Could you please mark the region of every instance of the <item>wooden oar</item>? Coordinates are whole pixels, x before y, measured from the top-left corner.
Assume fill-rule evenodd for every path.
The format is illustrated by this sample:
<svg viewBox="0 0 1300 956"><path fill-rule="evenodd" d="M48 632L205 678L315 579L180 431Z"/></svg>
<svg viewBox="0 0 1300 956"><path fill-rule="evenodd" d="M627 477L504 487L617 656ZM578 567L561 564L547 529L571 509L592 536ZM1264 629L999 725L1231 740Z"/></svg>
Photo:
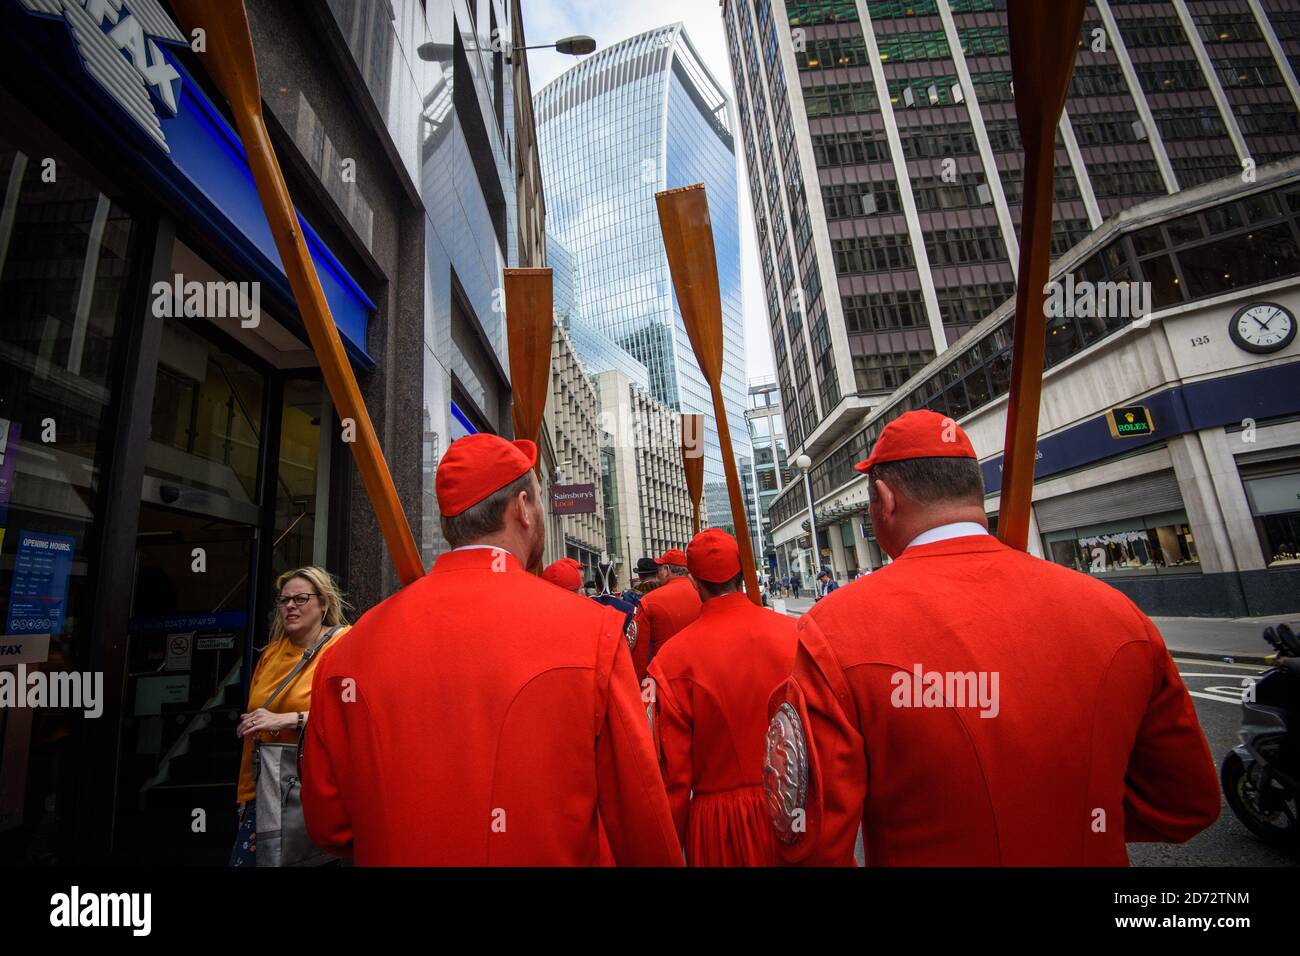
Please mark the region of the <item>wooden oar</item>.
<svg viewBox="0 0 1300 956"><path fill-rule="evenodd" d="M745 508L733 451L721 386L723 347L722 317L716 255L704 184L697 184L656 193L659 218L669 265L683 319L699 366L710 387L735 531L747 592L753 603L762 606Z"/></svg>
<svg viewBox="0 0 1300 956"><path fill-rule="evenodd" d="M512 391L512 418L515 437L539 442L550 378L553 325L553 299L552 270L548 268L504 269L504 293ZM541 474L541 458L539 453L537 469Z"/></svg>
<svg viewBox="0 0 1300 956"><path fill-rule="evenodd" d="M330 395L340 419L355 423L355 441L349 442L360 475L401 582L408 585L422 577L424 570L417 546L309 254L262 113L258 73L244 4L235 0L172 0L172 7L188 34L198 27L206 31L206 51L197 55L228 100L274 240Z"/></svg>
<svg viewBox="0 0 1300 956"><path fill-rule="evenodd" d="M1012 0L1008 5L1011 57L1017 118L1024 150L1024 188L1011 377L1004 448L998 534L1004 543L1024 551L1027 547L1046 336L1045 291L1050 256L1056 128L1065 101L1082 24L1085 0Z"/></svg>
<svg viewBox="0 0 1300 956"><path fill-rule="evenodd" d="M704 425L703 415L684 413L681 417L681 450L687 487L693 510L693 534L698 534L700 530L700 509L703 487Z"/></svg>

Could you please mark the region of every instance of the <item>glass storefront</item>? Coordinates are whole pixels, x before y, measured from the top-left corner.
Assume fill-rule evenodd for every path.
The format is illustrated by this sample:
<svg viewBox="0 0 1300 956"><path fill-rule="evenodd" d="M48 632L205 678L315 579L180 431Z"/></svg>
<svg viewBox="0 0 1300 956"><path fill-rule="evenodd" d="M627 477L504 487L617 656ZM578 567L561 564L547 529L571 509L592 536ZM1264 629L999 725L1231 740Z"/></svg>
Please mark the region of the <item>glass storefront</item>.
<svg viewBox="0 0 1300 956"><path fill-rule="evenodd" d="M1044 536L1045 553L1051 561L1082 572L1100 575L1134 573L1159 573L1199 571L1200 567L1194 537L1184 512L1168 512L1160 514L1050 532Z"/></svg>
<svg viewBox="0 0 1300 956"><path fill-rule="evenodd" d="M1270 567L1300 566L1300 459L1289 459L1270 466L1243 468L1243 482L1260 541L1265 562Z"/></svg>
<svg viewBox="0 0 1300 956"><path fill-rule="evenodd" d="M51 178L49 133L32 129L0 135L0 299L5 307L0 343L0 613L4 620L0 669L85 674L104 654L125 672L123 688L103 680L96 703L105 719L83 717L83 709L48 706L0 707L0 863L48 865L101 853L136 862L224 862L233 839L239 742L233 731L245 704L247 673L268 633L271 581L289 567L329 563L328 512L336 460L330 449L337 422L316 367L276 359L277 350L300 348L285 326L265 314L257 342L202 318L165 318L158 329L158 364L138 371L154 385L152 407L137 409L126 399L128 330L142 326L138 293L151 269L143 214L134 217L56 154ZM140 509L133 539L110 540L104 525L124 504L108 500L108 475L122 451L118 443L128 420L147 416L148 434L136 487ZM121 620L96 620L100 578L110 568L129 568ZM92 807L81 785L87 748L117 758ZM194 829L197 810L205 811L205 829ZM76 842L87 825L94 845Z"/></svg>
<svg viewBox="0 0 1300 956"><path fill-rule="evenodd" d="M115 351L131 296L133 218L49 149L32 150L0 133L0 302L4 303L0 359L0 604L6 649L24 645L22 655L7 654L0 667L19 655L29 671L77 671L83 666L91 639L98 524L106 510L101 484L113 434L112 412L120 357ZM67 709L0 707L0 859L42 864L54 860L60 833L68 823L79 712ZM48 560L49 546L57 546L66 559Z"/></svg>

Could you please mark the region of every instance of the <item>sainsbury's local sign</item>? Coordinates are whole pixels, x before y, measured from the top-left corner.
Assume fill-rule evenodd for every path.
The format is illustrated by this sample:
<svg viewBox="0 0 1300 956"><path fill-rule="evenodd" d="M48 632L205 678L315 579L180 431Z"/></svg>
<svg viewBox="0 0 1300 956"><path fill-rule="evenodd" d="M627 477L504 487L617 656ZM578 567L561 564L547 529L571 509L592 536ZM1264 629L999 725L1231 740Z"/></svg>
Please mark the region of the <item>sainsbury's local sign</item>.
<svg viewBox="0 0 1300 956"><path fill-rule="evenodd" d="M165 151L170 151L162 129L159 109L168 118L176 116L181 83L180 74L166 58L158 42L188 45L187 39L156 0L13 0L32 15L63 19L86 71L138 126Z"/></svg>
<svg viewBox="0 0 1300 956"><path fill-rule="evenodd" d="M597 509L596 491L594 483L585 484L553 485L551 497L553 514L574 514L595 513Z"/></svg>

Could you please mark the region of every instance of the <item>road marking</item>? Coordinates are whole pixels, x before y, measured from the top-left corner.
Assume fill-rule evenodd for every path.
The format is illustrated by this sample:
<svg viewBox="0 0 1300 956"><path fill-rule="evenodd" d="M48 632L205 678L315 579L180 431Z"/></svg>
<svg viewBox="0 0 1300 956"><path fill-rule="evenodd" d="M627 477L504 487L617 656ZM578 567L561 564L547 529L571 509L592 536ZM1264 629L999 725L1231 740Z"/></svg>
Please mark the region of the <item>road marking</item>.
<svg viewBox="0 0 1300 956"><path fill-rule="evenodd" d="M1209 673L1189 672L1180 672L1180 675L1185 678L1191 677L1204 678L1239 677L1245 679L1258 679L1261 675L1256 673L1252 674Z"/></svg>
<svg viewBox="0 0 1300 956"><path fill-rule="evenodd" d="M1191 696L1231 704L1239 705L1242 703L1241 694L1234 697L1227 697L1196 691L1187 691Z"/></svg>
<svg viewBox="0 0 1300 956"><path fill-rule="evenodd" d="M1225 667L1238 668L1256 668L1259 672L1265 669L1267 665L1259 665L1251 663L1231 663L1198 659L1172 658L1176 663L1200 666Z"/></svg>

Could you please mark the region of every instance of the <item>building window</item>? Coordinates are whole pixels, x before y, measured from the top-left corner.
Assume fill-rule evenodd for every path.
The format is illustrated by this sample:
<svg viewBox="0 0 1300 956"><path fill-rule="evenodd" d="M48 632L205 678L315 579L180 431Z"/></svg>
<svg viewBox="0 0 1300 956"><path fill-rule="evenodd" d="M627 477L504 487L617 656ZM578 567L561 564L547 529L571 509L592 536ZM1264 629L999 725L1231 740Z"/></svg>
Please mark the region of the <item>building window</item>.
<svg viewBox="0 0 1300 956"><path fill-rule="evenodd" d="M950 50L942 30L925 32L888 34L877 34L880 60L891 62L946 58L950 56Z"/></svg>
<svg viewBox="0 0 1300 956"><path fill-rule="evenodd" d="M787 4L787 15L789 24L794 27L843 22L857 22L856 3L852 0L797 0Z"/></svg>
<svg viewBox="0 0 1300 956"><path fill-rule="evenodd" d="M1287 223L1279 224L1180 250L1177 257L1192 297L1204 297L1244 286L1255 285L1300 273L1300 254L1291 225Z"/></svg>
<svg viewBox="0 0 1300 956"><path fill-rule="evenodd" d="M867 4L869 16L873 21L877 20L930 15L938 15L937 0L884 0L870 0Z"/></svg>
<svg viewBox="0 0 1300 956"><path fill-rule="evenodd" d="M865 42L862 36L851 37L823 37L809 40L806 44L805 49L796 53L796 60L801 71L828 69L836 69L867 64Z"/></svg>
<svg viewBox="0 0 1300 956"><path fill-rule="evenodd" d="M1283 82L1281 74L1271 57L1242 57L1238 58L1225 58L1216 63L1216 70L1223 87L1258 87L1281 86Z"/></svg>
<svg viewBox="0 0 1300 956"><path fill-rule="evenodd" d="M1260 540L1264 558L1269 567L1287 566L1300 564L1300 459L1294 458L1268 466L1242 467L1243 483ZM1256 477L1246 477L1253 472Z"/></svg>
<svg viewBox="0 0 1300 956"><path fill-rule="evenodd" d="M1200 106L1191 108L1182 107L1155 109L1153 115L1162 139L1166 141L1191 140L1199 140L1227 136L1220 114L1217 109L1211 106ZM1250 108L1244 106L1234 106L1234 112L1247 112ZM1297 115L1295 110L1289 107L1285 110L1293 116ZM1075 120L1075 128L1078 129L1078 120Z"/></svg>
<svg viewBox="0 0 1300 956"><path fill-rule="evenodd" d="M992 27L978 27L959 30L958 34L963 52L967 57L988 56L999 56L1009 53L1009 41L1007 28L1002 25Z"/></svg>
<svg viewBox="0 0 1300 956"><path fill-rule="evenodd" d="M848 115L878 111L879 105L873 87L869 82L854 82L850 83L809 87L804 90L804 100L806 112L809 118L834 115Z"/></svg>
<svg viewBox="0 0 1300 956"><path fill-rule="evenodd" d="M832 240L836 271L839 275L860 274L909 268L915 266L909 239L906 234L891 235L864 236Z"/></svg>
<svg viewBox="0 0 1300 956"><path fill-rule="evenodd" d="M1078 571L1100 576L1139 573L1163 573L1199 570L1199 560L1193 535L1184 512L1175 512L1053 532L1044 535L1044 550L1050 560Z"/></svg>
<svg viewBox="0 0 1300 956"><path fill-rule="evenodd" d="M1169 92L1206 89L1207 84L1198 63L1194 60L1180 60L1182 61L1135 63L1134 68L1141 86L1148 95Z"/></svg>

